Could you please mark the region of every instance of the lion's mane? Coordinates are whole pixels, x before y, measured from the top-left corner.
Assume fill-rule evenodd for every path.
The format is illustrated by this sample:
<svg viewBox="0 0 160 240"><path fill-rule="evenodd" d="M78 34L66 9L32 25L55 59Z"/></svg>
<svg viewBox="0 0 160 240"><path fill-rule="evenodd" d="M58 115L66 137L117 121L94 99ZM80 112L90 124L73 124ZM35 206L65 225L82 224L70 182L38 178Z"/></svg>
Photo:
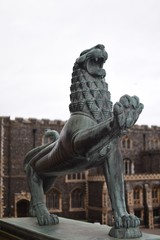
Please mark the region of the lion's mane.
<svg viewBox="0 0 160 240"><path fill-rule="evenodd" d="M77 63L76 61L73 68L72 79L72 83L70 88L71 92L70 97L71 102L69 106L70 112L72 113L79 112L83 112L91 116L98 123L104 121L113 116L112 109L112 103L110 100L110 93L108 90L108 85L105 81L105 79L96 78L92 76L85 70L81 68Z"/></svg>

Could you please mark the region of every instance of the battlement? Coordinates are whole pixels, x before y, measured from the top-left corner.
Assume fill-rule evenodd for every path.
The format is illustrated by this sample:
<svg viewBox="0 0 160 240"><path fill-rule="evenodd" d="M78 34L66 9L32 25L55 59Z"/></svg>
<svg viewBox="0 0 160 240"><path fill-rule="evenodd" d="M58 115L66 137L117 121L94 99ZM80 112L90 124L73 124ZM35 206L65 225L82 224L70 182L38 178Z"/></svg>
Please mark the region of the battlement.
<svg viewBox="0 0 160 240"><path fill-rule="evenodd" d="M62 127L65 123L66 122L61 120L55 119L56 120L44 119L28 118L28 119L17 117L16 118L12 120L9 116L0 116L0 119L4 119L2 120L6 123L10 123L9 122L13 123L17 124L15 123L28 124L32 124L47 125L53 125L60 126Z"/></svg>
<svg viewBox="0 0 160 240"><path fill-rule="evenodd" d="M145 125L139 125L135 124L131 129L145 130L160 130L160 126L152 125L151 126Z"/></svg>
<svg viewBox="0 0 160 240"><path fill-rule="evenodd" d="M27 118L16 117L15 119L10 119L10 116L0 116L0 119L4 119L2 120L6 123L9 122L27 124L33 124L48 125L52 125L63 126L66 122L67 121L63 121L58 119L53 120L47 119ZM130 129L137 130L135 129L140 130L152 130L150 131L155 130L160 130L160 126L152 125L151 126L145 125L138 125L136 124Z"/></svg>

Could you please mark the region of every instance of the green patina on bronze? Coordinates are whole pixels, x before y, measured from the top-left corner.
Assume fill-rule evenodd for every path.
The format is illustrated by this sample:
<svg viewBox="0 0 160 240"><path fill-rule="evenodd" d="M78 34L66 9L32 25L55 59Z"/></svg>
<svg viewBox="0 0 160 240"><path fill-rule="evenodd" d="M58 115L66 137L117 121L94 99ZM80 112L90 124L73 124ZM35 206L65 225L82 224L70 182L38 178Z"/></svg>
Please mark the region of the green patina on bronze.
<svg viewBox="0 0 160 240"><path fill-rule="evenodd" d="M31 199L30 216L36 216L39 224L42 225L57 224L59 221L57 216L49 213L44 202L44 194L50 189L57 177L70 173L82 171L98 166L102 166L104 171L112 206L114 218L114 225L109 234L114 237L119 238L133 238L140 237L141 233L139 229L140 221L137 217L128 213L126 207L124 192L123 169L123 161L119 147L120 137L125 134L127 130L135 124L143 108L137 96L133 96L125 95L121 97L119 101L112 106L108 89L108 85L105 81L105 77L106 73L103 66L108 57L107 53L103 45L99 44L93 48L83 51L75 63L73 68L70 99L72 100L69 106L71 115L61 132L59 136L58 132L52 131L53 141L45 145L36 148L30 151L26 156L24 163L26 173L31 194Z"/></svg>

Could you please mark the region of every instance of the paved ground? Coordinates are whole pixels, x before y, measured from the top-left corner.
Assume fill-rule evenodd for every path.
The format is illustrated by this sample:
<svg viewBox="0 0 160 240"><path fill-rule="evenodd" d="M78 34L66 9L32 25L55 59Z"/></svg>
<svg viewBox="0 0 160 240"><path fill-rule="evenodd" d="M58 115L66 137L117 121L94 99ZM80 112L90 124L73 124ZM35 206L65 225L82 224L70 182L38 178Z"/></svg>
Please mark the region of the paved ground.
<svg viewBox="0 0 160 240"><path fill-rule="evenodd" d="M147 233L154 234L160 236L160 228L151 229L143 228L142 227L141 231Z"/></svg>

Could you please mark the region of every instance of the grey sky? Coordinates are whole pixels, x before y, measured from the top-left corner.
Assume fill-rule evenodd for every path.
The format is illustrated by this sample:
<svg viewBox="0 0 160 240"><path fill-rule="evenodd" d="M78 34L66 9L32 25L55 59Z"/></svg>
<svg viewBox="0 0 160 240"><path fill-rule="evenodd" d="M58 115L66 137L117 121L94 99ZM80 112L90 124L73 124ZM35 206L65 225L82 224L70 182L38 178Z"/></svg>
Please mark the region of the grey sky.
<svg viewBox="0 0 160 240"><path fill-rule="evenodd" d="M69 116L68 103L69 105L69 91L73 64L82 50L89 48L99 43L104 44L108 53L109 57L104 66L107 72L106 81L108 82L113 104L124 94L137 95L145 106L144 110L137 123L151 125L160 125L160 68L159 64L160 54L160 0L83 0L79 1L73 0L0 0L0 98L0 116L21 117L27 118L31 117L40 119L43 118L67 120Z"/></svg>

